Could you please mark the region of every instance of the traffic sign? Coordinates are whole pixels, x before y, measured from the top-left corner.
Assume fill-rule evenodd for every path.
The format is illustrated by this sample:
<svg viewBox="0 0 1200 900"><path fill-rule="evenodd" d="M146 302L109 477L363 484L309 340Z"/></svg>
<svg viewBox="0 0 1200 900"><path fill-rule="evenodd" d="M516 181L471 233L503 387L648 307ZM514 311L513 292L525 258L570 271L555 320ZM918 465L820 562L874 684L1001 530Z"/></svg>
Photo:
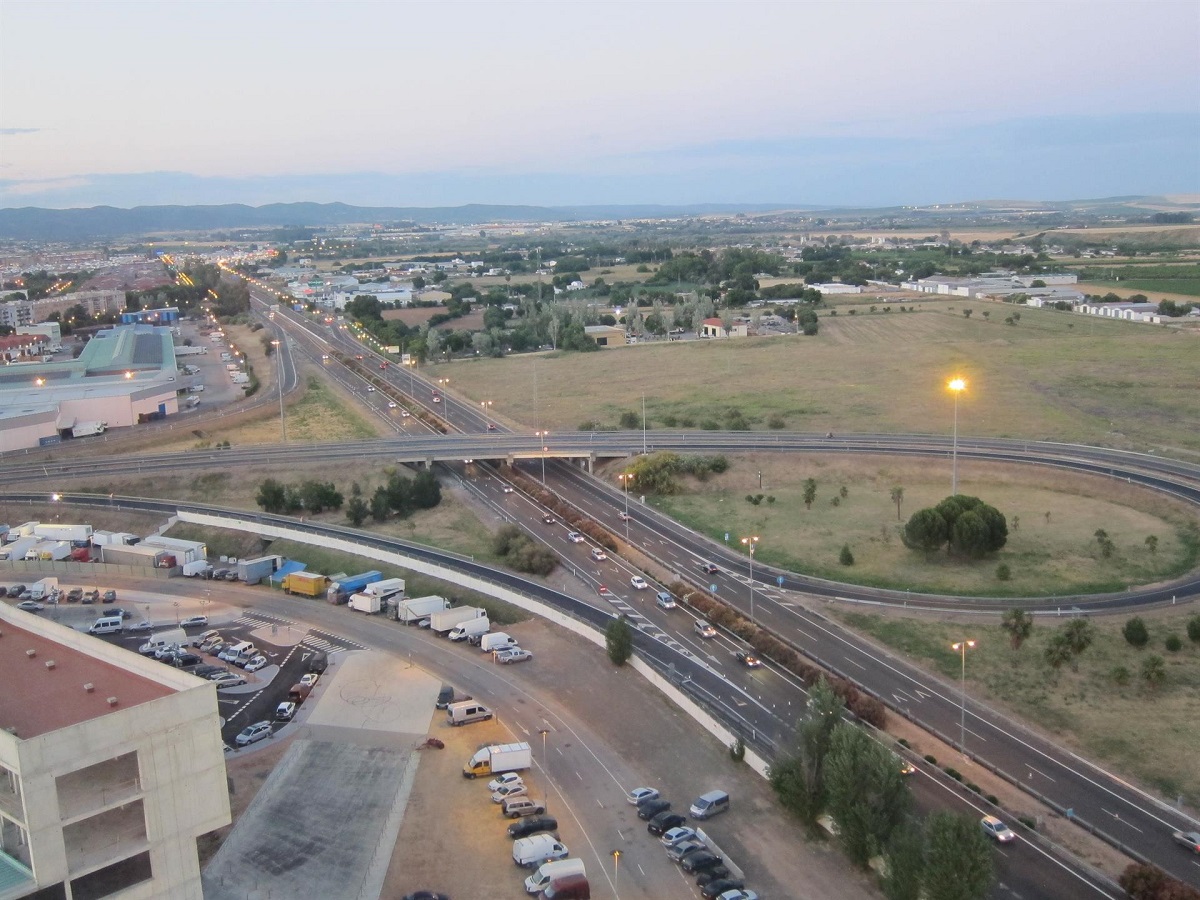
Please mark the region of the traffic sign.
<svg viewBox="0 0 1200 900"><path fill-rule="evenodd" d="M718 587L715 583L709 585L709 590L713 593L717 593Z"/></svg>
<svg viewBox="0 0 1200 900"><path fill-rule="evenodd" d="M777 583L780 588L782 588L785 578L781 575L777 577Z"/></svg>

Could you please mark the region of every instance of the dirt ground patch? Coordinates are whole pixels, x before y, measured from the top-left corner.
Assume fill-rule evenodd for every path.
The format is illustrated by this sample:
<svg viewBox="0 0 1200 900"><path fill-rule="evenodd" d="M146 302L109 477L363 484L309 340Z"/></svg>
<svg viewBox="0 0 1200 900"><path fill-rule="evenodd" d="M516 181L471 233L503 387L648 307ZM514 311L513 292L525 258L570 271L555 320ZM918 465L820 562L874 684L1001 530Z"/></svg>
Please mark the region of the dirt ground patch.
<svg viewBox="0 0 1200 900"><path fill-rule="evenodd" d="M381 314L384 321L400 321L411 328L421 326L435 315L446 313L445 307L415 307L391 310L384 310ZM438 326L439 329L476 331L483 328L483 309L476 309L467 315L453 319Z"/></svg>

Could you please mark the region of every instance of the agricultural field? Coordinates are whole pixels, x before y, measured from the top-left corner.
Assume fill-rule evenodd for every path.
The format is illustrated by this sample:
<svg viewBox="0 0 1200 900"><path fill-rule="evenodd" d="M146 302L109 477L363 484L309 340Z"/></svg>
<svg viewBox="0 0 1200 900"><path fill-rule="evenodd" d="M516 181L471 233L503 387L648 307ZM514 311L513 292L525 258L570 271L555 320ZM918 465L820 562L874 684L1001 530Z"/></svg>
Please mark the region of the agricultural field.
<svg viewBox="0 0 1200 900"><path fill-rule="evenodd" d="M646 497L648 503L719 542L728 533L734 546L747 535L760 537L756 560L832 580L926 593L978 596L1036 596L1117 591L1183 574L1200 562L1200 524L1190 509L1150 492L1100 478L1052 472L1033 467L959 462L959 492L982 499L1006 515L1009 528L1008 544L997 554L973 561L938 553L927 556L904 547L901 526L915 510L935 505L950 494L950 463L887 457L758 454L731 457L728 471L701 481L681 478L681 493ZM809 509L803 502L804 480L816 481L816 498ZM1094 534L1103 528L1115 545L1107 558ZM615 484L623 465L614 461L604 471ZM843 545L851 550L853 565L839 561ZM1007 579L996 575L1001 563L1010 570ZM891 491L904 489L898 508ZM1153 550L1145 542L1153 535Z"/></svg>
<svg viewBox="0 0 1200 900"><path fill-rule="evenodd" d="M1150 633L1150 643L1139 651L1125 642L1121 632L1127 616L1094 617L1088 620L1095 634L1092 644L1075 661L1055 670L1045 661L1044 652L1051 636L1067 618L1037 617L1032 637L1018 650L1011 649L1009 639L996 620L940 621L897 614L866 614L840 606L829 610L840 620L956 683L960 675L961 660L950 644L972 638L978 645L968 652L965 672L969 693L1015 713L1099 764L1135 778L1167 798L1183 797L1185 803L1200 804L1200 765L1195 756L1196 721L1200 721L1200 646L1187 638L1187 621L1200 612L1193 603L1182 607L1140 613ZM1141 668L1147 656L1161 656L1167 677L1161 687L1152 687L1141 679ZM1180 637L1182 648L1174 653L1164 646L1169 635Z"/></svg>
<svg viewBox="0 0 1200 900"><path fill-rule="evenodd" d="M642 344L586 354L562 353L456 362L427 367L426 377L449 377L452 390L473 401L493 400L495 413L508 421L557 430L616 426L622 411L640 412L643 395L650 427L782 429L815 432L896 432L950 434L955 406L944 384L953 375L965 378L969 387L959 398L959 435L1076 442L1185 455L1200 452L1200 395L1182 386L1200 383L1200 335L1060 312L963 299L958 301L916 303L914 313L881 304L878 311L820 315L820 335ZM1003 320L1017 312L1021 318L1010 326Z"/></svg>

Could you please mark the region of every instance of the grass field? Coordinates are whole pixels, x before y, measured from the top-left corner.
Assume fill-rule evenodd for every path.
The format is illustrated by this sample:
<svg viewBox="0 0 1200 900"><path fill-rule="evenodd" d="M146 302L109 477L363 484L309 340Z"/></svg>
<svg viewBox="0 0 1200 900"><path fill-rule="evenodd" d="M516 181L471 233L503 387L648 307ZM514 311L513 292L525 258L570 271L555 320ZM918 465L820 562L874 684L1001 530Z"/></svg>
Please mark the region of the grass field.
<svg viewBox="0 0 1200 900"><path fill-rule="evenodd" d="M988 501L1007 516L1010 532L1007 546L993 557L968 562L939 553L927 558L904 547L891 490L903 486L901 517L905 520L918 509L936 504L950 493L950 464L897 458L806 455L799 459L766 454L732 457L729 471L703 482L690 481L688 493L648 498L657 508L719 541L729 532L733 545L748 534L760 537L757 560L830 579L912 591L987 596L1024 596L1116 591L1182 574L1200 562L1200 533L1191 511L1151 493L1105 479L1048 472L1037 468L959 462L959 491ZM1103 527L1118 548L1111 558L1104 559L1093 533ZM819 491L811 510L803 506L803 481L814 477ZM849 545L856 562L849 568L838 563L841 546ZM1000 562L1010 566L1011 580L1000 581L995 573ZM761 493L777 500L753 505L744 498ZM1149 534L1157 537L1156 553L1151 554L1144 543ZM614 462L607 470L614 483L622 467Z"/></svg>
<svg viewBox="0 0 1200 900"><path fill-rule="evenodd" d="M832 611L840 619L957 683L962 661L949 645L964 639L977 639L978 645L967 654L966 673L970 693L1007 708L1095 761L1142 781L1172 801L1181 794L1187 803L1200 804L1200 761L1196 754L1196 723L1200 721L1200 647L1187 641L1186 621L1200 611L1191 605L1182 609L1142 613L1151 633L1150 645L1139 651L1127 645L1120 633L1126 618L1106 617L1091 620L1095 631L1094 643L1078 658L1078 672L1067 666L1056 672L1044 662L1044 649L1060 620L1037 618L1033 637L1018 651L1012 651L1006 634L993 620L950 623L898 616L879 616L838 609ZM1168 676L1165 686L1156 691L1142 685L1139 674L1143 659L1154 653L1164 658ZM1164 639L1172 633L1183 639L1184 649L1175 653L1164 650ZM1127 684L1121 685L1112 675L1119 666L1131 673Z"/></svg>
<svg viewBox="0 0 1200 900"><path fill-rule="evenodd" d="M943 385L955 374L965 377L969 386L959 399L959 434L1075 442L1171 452L1200 452L1200 393L1183 387L1200 383L1200 336L1075 315L965 299L959 302L917 304L918 312L822 316L820 335L641 345L608 349L593 354L554 354L457 362L428 367L426 376L451 378L451 389L476 402L492 399L497 413L533 428L574 429L587 420L614 427L622 410L639 411L643 394L652 429L672 415L682 424L725 426L732 411L739 411L755 429L764 429L774 415L789 429L820 432L906 432L950 434L955 404ZM1016 325L1005 325L1003 319L1018 310L1022 317Z"/></svg>

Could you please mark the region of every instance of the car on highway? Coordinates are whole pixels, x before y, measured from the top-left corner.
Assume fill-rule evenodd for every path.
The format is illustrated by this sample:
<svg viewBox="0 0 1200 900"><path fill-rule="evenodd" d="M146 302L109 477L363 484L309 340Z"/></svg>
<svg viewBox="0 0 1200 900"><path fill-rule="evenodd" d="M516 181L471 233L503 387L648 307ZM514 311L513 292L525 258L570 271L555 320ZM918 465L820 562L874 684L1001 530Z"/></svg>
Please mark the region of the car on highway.
<svg viewBox="0 0 1200 900"><path fill-rule="evenodd" d="M680 814L666 811L653 817L647 824L647 830L649 834L656 836L660 836L671 829L680 826L686 821L686 817Z"/></svg>
<svg viewBox="0 0 1200 900"><path fill-rule="evenodd" d="M440 397L436 396L432 398L432 402L436 404L442 402Z"/></svg>
<svg viewBox="0 0 1200 900"><path fill-rule="evenodd" d="M30 600L25 600L16 605L18 609L29 612L39 612L45 609L44 605L36 601Z"/></svg>
<svg viewBox="0 0 1200 900"><path fill-rule="evenodd" d="M294 716L298 705L292 701L285 701L278 704L275 711L275 719L282 721L286 721L291 720Z"/></svg>
<svg viewBox="0 0 1200 900"><path fill-rule="evenodd" d="M526 837L538 833L556 833L558 826L557 820L553 816L539 815L528 817L521 821L508 825L507 833L510 838L517 838Z"/></svg>
<svg viewBox="0 0 1200 900"><path fill-rule="evenodd" d="M644 590L649 588L649 584L643 577L635 575L630 578L630 583L633 588L637 590Z"/></svg>
<svg viewBox="0 0 1200 900"><path fill-rule="evenodd" d="M488 790L494 792L498 790L502 787L514 784L523 783L523 778L518 772L508 772L500 775L488 783Z"/></svg>
<svg viewBox="0 0 1200 900"><path fill-rule="evenodd" d="M406 418L411 416L408 410L406 410L402 409L400 414L402 418Z"/></svg>
<svg viewBox="0 0 1200 900"><path fill-rule="evenodd" d="M398 408L398 404L394 401L388 401L387 405L389 409L394 409Z"/></svg>
<svg viewBox="0 0 1200 900"><path fill-rule="evenodd" d="M505 664L511 664L526 661L531 659L533 654L529 651L519 647L512 647L496 652L495 658L498 663Z"/></svg>
<svg viewBox="0 0 1200 900"><path fill-rule="evenodd" d="M668 830L661 836L660 841L664 847L672 847L684 841L695 839L696 834L695 830L689 827L679 826Z"/></svg>
<svg viewBox="0 0 1200 900"><path fill-rule="evenodd" d="M243 667L245 671L251 673L259 671L267 665L269 661L265 655L257 655L248 661Z"/></svg>
<svg viewBox="0 0 1200 900"><path fill-rule="evenodd" d="M239 747L246 746L270 736L272 727L271 723L267 721L261 721L245 727L235 738L235 742Z"/></svg>
<svg viewBox="0 0 1200 900"><path fill-rule="evenodd" d="M738 651L735 655L737 660L743 665L748 668L758 668L763 666L762 660L752 653L745 651Z"/></svg>
<svg viewBox="0 0 1200 900"><path fill-rule="evenodd" d="M718 567L710 562L703 560L697 562L698 568L705 574L712 575L719 574L720 571Z"/></svg>
<svg viewBox="0 0 1200 900"><path fill-rule="evenodd" d="M656 596L656 603L659 608L670 610L676 608L677 604L673 596L668 592L658 592Z"/></svg>
<svg viewBox="0 0 1200 900"><path fill-rule="evenodd" d="M211 679L216 685L218 689L224 689L244 685L247 683L245 678L234 673L227 673Z"/></svg>
<svg viewBox="0 0 1200 900"><path fill-rule="evenodd" d="M657 799L661 796L659 789L647 787L637 787L628 792L627 797L627 802L634 806L638 806L644 802Z"/></svg>
<svg viewBox="0 0 1200 900"><path fill-rule="evenodd" d="M710 623L702 619L698 619L694 625L694 630L696 634L703 638L708 639L713 638L717 635L717 631Z"/></svg>
<svg viewBox="0 0 1200 900"><path fill-rule="evenodd" d="M621 510L618 514L618 518L622 521L629 521L633 518L629 514Z"/></svg>
<svg viewBox="0 0 1200 900"><path fill-rule="evenodd" d="M1005 823L995 816L988 815L983 817L980 821L981 828L986 835L1001 843L1007 843L1013 841L1016 837L1015 833L1011 831Z"/></svg>
<svg viewBox="0 0 1200 900"><path fill-rule="evenodd" d="M592 559L598 561L603 561L608 559L607 555L605 551L598 547L592 548L590 555Z"/></svg>
<svg viewBox="0 0 1200 900"><path fill-rule="evenodd" d="M1200 832L1186 832L1176 831L1171 834L1174 841L1194 853L1200 854Z"/></svg>
<svg viewBox="0 0 1200 900"><path fill-rule="evenodd" d="M370 393L376 392L376 388L373 386L368 386L367 388L367 392Z"/></svg>
<svg viewBox="0 0 1200 900"><path fill-rule="evenodd" d="M671 806L670 801L662 798L658 798L643 802L638 805L637 813L638 817L644 821L649 821L659 814L668 810Z"/></svg>
<svg viewBox="0 0 1200 900"><path fill-rule="evenodd" d="M567 539L573 543L585 543L585 538L581 533L574 531L568 532Z"/></svg>
<svg viewBox="0 0 1200 900"><path fill-rule="evenodd" d="M555 524L555 517L551 514L547 513L542 516L542 522L546 524Z"/></svg>
<svg viewBox="0 0 1200 900"><path fill-rule="evenodd" d="M179 627L183 628L200 627L204 627L208 625L208 621L207 616L202 615L198 615L185 618L179 623Z"/></svg>
<svg viewBox="0 0 1200 900"><path fill-rule="evenodd" d="M896 754L896 759L901 775L908 776L913 774L917 771L915 765L910 761Z"/></svg>
<svg viewBox="0 0 1200 900"><path fill-rule="evenodd" d="M514 488L510 485L505 484L502 488L502 493L507 494L511 494L514 492Z"/></svg>

